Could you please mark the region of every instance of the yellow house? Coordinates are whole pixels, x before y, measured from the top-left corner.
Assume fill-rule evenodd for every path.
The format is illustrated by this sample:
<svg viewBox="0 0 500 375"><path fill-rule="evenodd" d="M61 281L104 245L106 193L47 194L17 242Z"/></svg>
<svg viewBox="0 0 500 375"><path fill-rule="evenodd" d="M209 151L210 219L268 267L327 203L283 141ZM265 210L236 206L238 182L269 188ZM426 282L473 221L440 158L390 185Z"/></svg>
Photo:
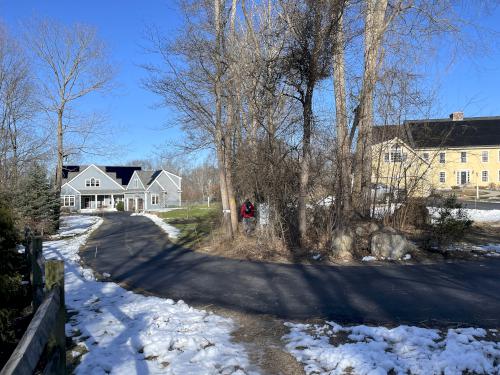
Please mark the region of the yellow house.
<svg viewBox="0 0 500 375"><path fill-rule="evenodd" d="M413 195L427 195L430 191L466 187L493 188L500 187L500 117L486 117L464 118L462 112L453 112L448 119L439 119L406 121L401 125L377 126L373 128L373 164L372 182L383 183L391 187L400 186Z"/></svg>

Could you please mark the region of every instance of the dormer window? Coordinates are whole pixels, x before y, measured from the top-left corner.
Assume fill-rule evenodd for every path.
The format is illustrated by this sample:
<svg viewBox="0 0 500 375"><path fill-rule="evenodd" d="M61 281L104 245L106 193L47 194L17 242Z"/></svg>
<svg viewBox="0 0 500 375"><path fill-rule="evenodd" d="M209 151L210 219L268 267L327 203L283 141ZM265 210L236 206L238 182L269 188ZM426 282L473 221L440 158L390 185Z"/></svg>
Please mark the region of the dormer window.
<svg viewBox="0 0 500 375"><path fill-rule="evenodd" d="M88 187L99 187L100 185L100 179L92 178L85 180L85 186Z"/></svg>

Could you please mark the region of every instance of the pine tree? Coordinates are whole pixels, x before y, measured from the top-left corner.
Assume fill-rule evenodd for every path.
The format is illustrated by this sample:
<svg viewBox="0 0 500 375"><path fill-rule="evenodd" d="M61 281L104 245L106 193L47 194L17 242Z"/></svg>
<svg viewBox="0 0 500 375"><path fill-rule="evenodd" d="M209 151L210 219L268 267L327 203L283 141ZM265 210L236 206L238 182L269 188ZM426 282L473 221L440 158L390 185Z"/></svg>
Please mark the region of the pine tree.
<svg viewBox="0 0 500 375"><path fill-rule="evenodd" d="M53 189L47 175L47 171L44 166L34 163L29 170L20 188L18 202L18 210L25 225L28 225L33 232L43 235L52 233L58 228L59 212L60 205L59 198Z"/></svg>

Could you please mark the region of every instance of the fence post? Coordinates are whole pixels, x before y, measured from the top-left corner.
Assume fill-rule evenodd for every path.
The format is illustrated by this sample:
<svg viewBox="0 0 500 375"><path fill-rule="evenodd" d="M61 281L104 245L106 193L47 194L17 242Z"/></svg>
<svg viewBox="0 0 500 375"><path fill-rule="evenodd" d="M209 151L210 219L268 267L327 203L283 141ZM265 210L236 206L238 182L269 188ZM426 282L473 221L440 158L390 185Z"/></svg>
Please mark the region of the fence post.
<svg viewBox="0 0 500 375"><path fill-rule="evenodd" d="M44 297L43 292L43 281L42 270L39 261L42 255L42 239L40 236L32 237L30 254L31 272L30 279L32 287L33 299L33 312L35 312L38 308L42 302Z"/></svg>
<svg viewBox="0 0 500 375"><path fill-rule="evenodd" d="M55 365L55 370L53 373L62 375L66 373L66 347L65 326L66 318L64 292L64 262L60 260L48 260L45 265L46 287L47 294L48 293L56 288L58 289L60 300L56 323L55 324L54 329L48 342L48 353L54 353L59 359Z"/></svg>

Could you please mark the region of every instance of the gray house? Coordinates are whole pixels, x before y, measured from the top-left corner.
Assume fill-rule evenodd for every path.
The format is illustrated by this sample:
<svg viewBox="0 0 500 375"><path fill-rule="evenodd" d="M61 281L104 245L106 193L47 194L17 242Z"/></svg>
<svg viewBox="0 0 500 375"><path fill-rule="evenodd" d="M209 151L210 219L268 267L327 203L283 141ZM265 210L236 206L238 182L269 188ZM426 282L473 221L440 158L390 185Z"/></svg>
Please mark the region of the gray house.
<svg viewBox="0 0 500 375"><path fill-rule="evenodd" d="M61 189L61 204L62 208L70 211L115 210L117 202L123 202L126 211L153 211L171 207L177 207L181 205L181 177L164 170L146 171L140 167L126 166L97 166L93 164L86 166L63 166L63 183Z"/></svg>

